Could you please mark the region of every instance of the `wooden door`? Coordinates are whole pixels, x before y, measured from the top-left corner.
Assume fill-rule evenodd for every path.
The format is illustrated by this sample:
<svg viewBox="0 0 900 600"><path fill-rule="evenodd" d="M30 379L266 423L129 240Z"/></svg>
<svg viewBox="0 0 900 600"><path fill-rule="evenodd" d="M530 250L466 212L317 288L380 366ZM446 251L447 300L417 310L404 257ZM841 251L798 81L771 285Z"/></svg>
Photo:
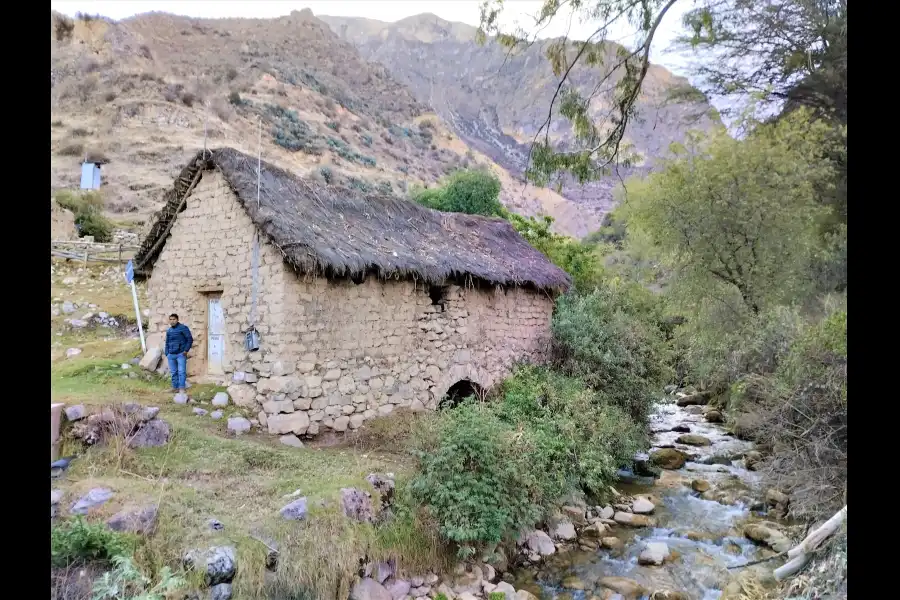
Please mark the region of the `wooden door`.
<svg viewBox="0 0 900 600"><path fill-rule="evenodd" d="M225 344L225 323L220 294L209 294L208 299L207 362L207 369L209 374L219 375L223 374L223 368Z"/></svg>

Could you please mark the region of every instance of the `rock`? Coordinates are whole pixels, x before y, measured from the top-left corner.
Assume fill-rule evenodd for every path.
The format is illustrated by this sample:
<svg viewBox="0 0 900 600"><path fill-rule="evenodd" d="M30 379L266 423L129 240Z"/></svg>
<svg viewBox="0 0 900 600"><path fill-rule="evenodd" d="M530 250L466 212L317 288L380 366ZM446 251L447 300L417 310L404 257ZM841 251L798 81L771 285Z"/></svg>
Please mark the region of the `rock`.
<svg viewBox="0 0 900 600"><path fill-rule="evenodd" d="M633 464L633 473L638 476L643 477L659 478L661 474L661 470L659 468L652 465L649 460L641 458L640 459L636 458Z"/></svg>
<svg viewBox="0 0 900 600"><path fill-rule="evenodd" d="M71 327L78 329L83 328L88 326L88 322L82 319L71 319L68 321Z"/></svg>
<svg viewBox="0 0 900 600"><path fill-rule="evenodd" d="M425 581L423 577L412 577L410 581L412 587L416 588L425 585Z"/></svg>
<svg viewBox="0 0 900 600"><path fill-rule="evenodd" d="M611 577L604 577L599 580L600 585L620 594L630 600L635 600L648 594L648 590L636 581L630 578L609 576Z"/></svg>
<svg viewBox="0 0 900 600"><path fill-rule="evenodd" d="M208 414L208 411L202 408L196 407L195 406L192 411L194 415L200 416L204 416Z"/></svg>
<svg viewBox="0 0 900 600"><path fill-rule="evenodd" d="M391 580L383 584L386 590L387 590L393 600L401 600L408 594L411 588L411 583L408 581L400 579L396 580Z"/></svg>
<svg viewBox="0 0 900 600"><path fill-rule="evenodd" d="M310 422L309 415L305 412L295 412L288 414L274 414L267 417L267 423L269 434L282 434L293 433L297 435L301 435L307 432L309 428Z"/></svg>
<svg viewBox="0 0 900 600"><path fill-rule="evenodd" d="M183 393L176 393L173 398L173 402L177 404L184 405L189 402L189 398L187 394Z"/></svg>
<svg viewBox="0 0 900 600"><path fill-rule="evenodd" d="M691 600L690 596L683 592L664 590L656 590L651 595L652 600Z"/></svg>
<svg viewBox="0 0 900 600"><path fill-rule="evenodd" d="M152 532L155 527L157 520L158 510L156 505L152 505L139 509L121 511L107 520L107 526L116 531L143 534L148 534Z"/></svg>
<svg viewBox="0 0 900 600"><path fill-rule="evenodd" d="M107 488L92 488L86 495L82 497L73 504L70 509L71 513L79 515L87 514L90 510L103 504L113 497L113 491Z"/></svg>
<svg viewBox="0 0 900 600"><path fill-rule="evenodd" d="M724 423L725 421L724 415L718 410L708 410L704 416L707 422L714 423Z"/></svg>
<svg viewBox="0 0 900 600"><path fill-rule="evenodd" d="M786 506L789 502L789 496L778 490L770 488L766 492L765 496L766 502L769 506L785 505Z"/></svg>
<svg viewBox="0 0 900 600"><path fill-rule="evenodd" d="M670 554L669 548L665 543L659 542L647 542L645 545L638 558L638 563L642 565L653 565L657 566L662 565L665 560L669 558Z"/></svg>
<svg viewBox="0 0 900 600"><path fill-rule="evenodd" d="M78 355L82 353L82 349L80 348L68 348L66 351L66 356L67 358L71 358Z"/></svg>
<svg viewBox="0 0 900 600"><path fill-rule="evenodd" d="M296 521L306 519L308 510L306 497L302 497L291 502L280 509L279 513L283 519Z"/></svg>
<svg viewBox="0 0 900 600"><path fill-rule="evenodd" d="M70 314L74 313L77 309L77 305L69 301L64 301L62 308L62 312L66 314Z"/></svg>
<svg viewBox="0 0 900 600"><path fill-rule="evenodd" d="M215 585L210 588L210 600L230 600L232 597L232 585L229 583L221 583Z"/></svg>
<svg viewBox="0 0 900 600"><path fill-rule="evenodd" d="M523 589L521 589L516 591L516 596L518 600L539 600L539 598L530 592Z"/></svg>
<svg viewBox="0 0 900 600"><path fill-rule="evenodd" d="M369 494L363 491L353 488L342 488L340 491L342 510L345 516L354 520L361 522L374 522L374 515Z"/></svg>
<svg viewBox="0 0 900 600"><path fill-rule="evenodd" d="M153 419L143 423L137 431L128 440L127 445L131 448L140 448L159 447L164 445L168 442L170 435L170 428L168 423L161 419Z"/></svg>
<svg viewBox="0 0 900 600"><path fill-rule="evenodd" d="M710 485L707 481L703 480L696 479L691 481L691 487L693 491L700 493L706 492L710 490Z"/></svg>
<svg viewBox="0 0 900 600"><path fill-rule="evenodd" d="M711 446L711 441L706 437L694 434L682 434L675 441L682 444L694 446Z"/></svg>
<svg viewBox="0 0 900 600"><path fill-rule="evenodd" d="M561 583L562 587L566 589L583 590L587 587L585 583L578 577L574 575L571 575L564 578Z"/></svg>
<svg viewBox="0 0 900 600"><path fill-rule="evenodd" d="M439 578L436 574L432 573L428 573L423 580L425 585L433 586L437 584L439 580Z"/></svg>
<svg viewBox="0 0 900 600"><path fill-rule="evenodd" d="M224 524L216 519L212 518L207 521L208 526L215 531L219 531L224 529Z"/></svg>
<svg viewBox="0 0 900 600"><path fill-rule="evenodd" d="M234 433L236 436L250 431L251 427L250 421L248 419L241 417L232 417L227 419L227 430Z"/></svg>
<svg viewBox="0 0 900 600"><path fill-rule="evenodd" d="M303 448L304 444L302 442L297 436L293 435L284 435L279 437L279 441L283 444L293 447L298 448Z"/></svg>
<svg viewBox="0 0 900 600"><path fill-rule="evenodd" d="M534 530L527 534L525 541L526 545L530 551L542 556L550 556L556 552L556 548L551 539L546 533L540 530Z"/></svg>
<svg viewBox="0 0 900 600"><path fill-rule="evenodd" d="M634 514L648 514L652 513L655 509L655 505L650 501L646 498L642 497L637 497L634 501L632 505L631 509Z"/></svg>
<svg viewBox="0 0 900 600"><path fill-rule="evenodd" d="M211 419L216 420L220 420L224 415L223 411L219 410L217 410L210 413L210 415Z"/></svg>
<svg viewBox="0 0 900 600"><path fill-rule="evenodd" d="M704 391L678 398L676 401L677 406L684 407L696 405L705 405L709 403L712 395L710 391Z"/></svg>
<svg viewBox="0 0 900 600"><path fill-rule="evenodd" d="M378 494L383 508L388 506L391 504L395 487L394 479L374 473L370 473L365 479L375 489Z"/></svg>
<svg viewBox="0 0 900 600"><path fill-rule="evenodd" d="M561 520L555 524L551 530L551 538L564 541L571 541L577 539L577 534L574 525L567 520Z"/></svg>
<svg viewBox="0 0 900 600"><path fill-rule="evenodd" d="M505 581L499 581L496 585L493 591L495 593L503 593L505 596L505 600L517 600L516 591L512 585Z"/></svg>
<svg viewBox="0 0 900 600"><path fill-rule="evenodd" d="M460 596L465 593L474 594L480 594L483 580L483 573L481 569L478 565L459 563L454 570L453 587L454 591Z"/></svg>
<svg viewBox="0 0 900 600"><path fill-rule="evenodd" d="M673 448L662 448L651 453L650 458L653 464L663 469L672 470L676 470L682 468L687 460L687 456L682 452Z"/></svg>
<svg viewBox="0 0 900 600"><path fill-rule="evenodd" d="M353 586L350 592L350 600L394 600L388 590L372 578L363 578Z"/></svg>
<svg viewBox="0 0 900 600"><path fill-rule="evenodd" d="M605 537L601 539L602 546L605 548L617 550L622 549L624 545L623 541L616 537L609 536L611 537Z"/></svg>
<svg viewBox="0 0 900 600"><path fill-rule="evenodd" d="M212 405L218 407L224 407L228 406L229 402L229 395L225 392L219 392L214 395L212 401Z"/></svg>
<svg viewBox="0 0 900 600"><path fill-rule="evenodd" d="M745 537L759 544L763 544L768 546L777 552L786 552L791 549L792 545L789 539L782 533L768 526L761 524L751 524L744 527L743 533Z"/></svg>
<svg viewBox="0 0 900 600"><path fill-rule="evenodd" d="M761 462L763 458L761 452L754 450L750 450L744 457L744 463L746 468L751 471L755 471L757 464Z"/></svg>
<svg viewBox="0 0 900 600"><path fill-rule="evenodd" d="M140 420L145 422L150 421L156 418L160 411L160 407L144 407L140 412Z"/></svg>
<svg viewBox="0 0 900 600"><path fill-rule="evenodd" d="M82 419L86 416L86 410L84 405L79 404L74 406L66 407L64 411L68 421L76 421Z"/></svg>
<svg viewBox="0 0 900 600"><path fill-rule="evenodd" d="M149 347L147 351L141 359L139 363L140 368L152 372L158 368L160 364L162 356L162 352L160 348L156 347Z"/></svg>
<svg viewBox="0 0 900 600"><path fill-rule="evenodd" d="M598 515L600 519L612 519L614 515L614 510L611 506L607 505L600 509Z"/></svg>
<svg viewBox="0 0 900 600"><path fill-rule="evenodd" d="M678 387L677 385L673 384L669 384L664 387L664 392L666 395L670 395L677 391Z"/></svg>
<svg viewBox="0 0 900 600"><path fill-rule="evenodd" d="M673 432L684 433L690 433L691 430L689 426L685 424L679 424L671 428L672 433Z"/></svg>
<svg viewBox="0 0 900 600"><path fill-rule="evenodd" d="M574 524L577 526L583 526L587 524L587 520L585 514L585 508L580 506L566 505L561 508L561 512Z"/></svg>
<svg viewBox="0 0 900 600"><path fill-rule="evenodd" d="M655 521L651 518L644 515L635 514L623 512L616 512L613 519L616 523L633 527L650 527L655 526Z"/></svg>
<svg viewBox="0 0 900 600"><path fill-rule="evenodd" d="M193 550L187 553L183 560L185 567L189 569L196 568L205 570L205 580L207 585L212 586L222 583L230 583L236 574L236 550L231 546L212 547L205 551Z"/></svg>
<svg viewBox="0 0 900 600"><path fill-rule="evenodd" d="M378 583L382 584L394 574L395 570L394 565L392 561L380 561L372 565L372 576Z"/></svg>

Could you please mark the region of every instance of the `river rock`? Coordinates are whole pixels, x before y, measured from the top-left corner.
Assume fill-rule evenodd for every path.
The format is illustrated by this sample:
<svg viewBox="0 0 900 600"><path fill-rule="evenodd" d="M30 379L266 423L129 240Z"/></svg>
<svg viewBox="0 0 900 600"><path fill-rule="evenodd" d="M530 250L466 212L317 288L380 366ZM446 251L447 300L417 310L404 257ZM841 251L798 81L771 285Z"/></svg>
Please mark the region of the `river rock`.
<svg viewBox="0 0 900 600"><path fill-rule="evenodd" d="M674 470L682 468L687 460L687 456L682 452L673 448L662 448L651 453L650 458L653 464L663 469Z"/></svg>
<svg viewBox="0 0 900 600"><path fill-rule="evenodd" d="M561 511L566 517L569 520L576 526L582 526L588 523L587 522L585 512L586 512L584 507L572 505L567 505L562 507Z"/></svg>
<svg viewBox="0 0 900 600"><path fill-rule="evenodd" d="M280 509L279 513L283 519L296 521L306 519L308 509L306 497L302 497L291 502Z"/></svg>
<svg viewBox="0 0 900 600"><path fill-rule="evenodd" d="M107 526L116 531L143 534L148 534L154 529L157 520L158 510L156 505L150 505L140 509L123 510L113 516L107 520Z"/></svg>
<svg viewBox="0 0 900 600"><path fill-rule="evenodd" d="M571 541L577 538L575 527L572 523L565 519L556 523L551 530L551 537L558 540L565 541Z"/></svg>
<svg viewBox="0 0 900 600"><path fill-rule="evenodd" d="M623 541L616 537L611 536L607 537L602 537L601 542L603 547L609 549L618 550L623 549L624 545Z"/></svg>
<svg viewBox="0 0 900 600"><path fill-rule="evenodd" d="M717 410L708 410L704 416L706 420L711 423L724 423L725 419L723 413Z"/></svg>
<svg viewBox="0 0 900 600"><path fill-rule="evenodd" d="M691 406L704 405L708 404L712 394L708 391L698 392L694 394L684 396L677 399L676 402L677 406L684 407Z"/></svg>
<svg viewBox="0 0 900 600"><path fill-rule="evenodd" d="M690 596L683 592L666 590L656 590L651 595L652 600L691 600Z"/></svg>
<svg viewBox="0 0 900 600"><path fill-rule="evenodd" d="M457 595L461 595L465 593L476 594L480 594L482 589L483 576L483 572L478 565L459 563L454 570L453 589Z"/></svg>
<svg viewBox="0 0 900 600"><path fill-rule="evenodd" d="M745 454L744 459L744 463L746 468L751 471L755 471L757 464L761 462L763 457L760 452L755 450L751 450Z"/></svg>
<svg viewBox="0 0 900 600"><path fill-rule="evenodd" d="M651 518L644 515L622 512L616 512L613 519L616 523L633 527L650 527L655 526L655 521Z"/></svg>
<svg viewBox="0 0 900 600"><path fill-rule="evenodd" d="M789 501L789 497L784 493L776 489L771 488L766 491L766 501L768 505L772 506L783 505L787 505Z"/></svg>
<svg viewBox="0 0 900 600"><path fill-rule="evenodd" d="M516 593L517 600L539 600L537 596L527 590L523 589L519 589Z"/></svg>
<svg viewBox="0 0 900 600"><path fill-rule="evenodd" d="M374 514L369 493L353 488L342 488L340 491L340 498L342 510L345 516L354 520L361 522L374 522Z"/></svg>
<svg viewBox="0 0 900 600"><path fill-rule="evenodd" d="M694 434L685 434L678 436L675 441L682 444L694 446L711 446L711 441L706 437Z"/></svg>
<svg viewBox="0 0 900 600"><path fill-rule="evenodd" d="M505 600L516 600L517 598L515 589L510 583L503 581L498 582L493 591L495 593L503 593L505 597Z"/></svg>
<svg viewBox="0 0 900 600"><path fill-rule="evenodd" d="M526 545L530 551L541 556L550 556L556 552L556 548L549 535L541 530L534 530L526 535Z"/></svg>
<svg viewBox="0 0 900 600"><path fill-rule="evenodd" d="M655 509L655 505L650 501L646 498L642 497L637 497L634 501L631 507L631 511L635 514L648 514L652 513Z"/></svg>
<svg viewBox="0 0 900 600"><path fill-rule="evenodd" d="M693 491L700 493L706 492L710 490L710 484L704 480L696 479L691 481L691 487Z"/></svg>
<svg viewBox="0 0 900 600"><path fill-rule="evenodd" d="M600 509L598 515L600 519L612 519L615 512L611 505L607 505Z"/></svg>
<svg viewBox="0 0 900 600"><path fill-rule="evenodd" d="M648 594L648 590L635 580L623 577L604 577L599 580L600 585L620 594L630 600L635 600Z"/></svg>
<svg viewBox="0 0 900 600"><path fill-rule="evenodd" d="M690 433L691 430L689 426L685 424L679 424L671 428L672 433L673 432L682 433Z"/></svg>
<svg viewBox="0 0 900 600"><path fill-rule="evenodd" d="M113 497L113 491L108 488L92 488L89 492L74 503L70 509L71 514L82 515L87 514L90 510L103 504Z"/></svg>
<svg viewBox="0 0 900 600"><path fill-rule="evenodd" d="M790 541L784 534L769 526L762 524L751 524L744 527L743 533L745 537L759 544L763 544L768 546L776 552L786 552L791 549L792 545Z"/></svg>
<svg viewBox="0 0 900 600"><path fill-rule="evenodd" d="M670 555L669 547L664 543L660 542L647 542L645 545L638 558L638 563L642 565L653 565L657 566L662 565Z"/></svg>
<svg viewBox="0 0 900 600"><path fill-rule="evenodd" d="M561 583L562 587L566 589L579 590L583 590L587 587L584 581L581 580L577 575L571 575L564 578Z"/></svg>
<svg viewBox="0 0 900 600"><path fill-rule="evenodd" d="M205 569L205 578L207 585L212 586L222 583L230 583L236 574L236 553L234 547L230 546L209 547L206 551L196 550L189 551L184 557L183 561L186 568L196 568Z"/></svg>
<svg viewBox="0 0 900 600"><path fill-rule="evenodd" d="M350 600L393 600L392 596L383 586L373 579L369 578L363 578L350 590Z"/></svg>

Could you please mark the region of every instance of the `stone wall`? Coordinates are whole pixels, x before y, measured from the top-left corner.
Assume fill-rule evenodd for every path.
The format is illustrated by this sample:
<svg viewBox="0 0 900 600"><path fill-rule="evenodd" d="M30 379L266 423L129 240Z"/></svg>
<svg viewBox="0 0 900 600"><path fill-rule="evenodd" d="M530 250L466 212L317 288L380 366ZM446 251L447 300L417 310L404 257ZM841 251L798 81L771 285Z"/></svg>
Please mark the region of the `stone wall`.
<svg viewBox="0 0 900 600"><path fill-rule="evenodd" d="M507 375L515 361L541 361L546 346L553 301L547 294L516 288L433 288L418 281L368 279L361 283L297 275L267 241L261 245L257 328L261 336L261 350L250 354L243 349L250 302L253 225L220 174L207 172L188 200L186 210L180 214L148 282L152 330L163 331L170 312L177 312L195 335L195 348L189 355L189 375L193 378L206 374L206 292L221 290L227 333L224 367L230 383L228 390L235 403L258 412L258 419L274 434L314 435L326 428L341 431L357 428L365 421L403 406L415 411L432 409L454 383L467 379L487 389Z"/></svg>

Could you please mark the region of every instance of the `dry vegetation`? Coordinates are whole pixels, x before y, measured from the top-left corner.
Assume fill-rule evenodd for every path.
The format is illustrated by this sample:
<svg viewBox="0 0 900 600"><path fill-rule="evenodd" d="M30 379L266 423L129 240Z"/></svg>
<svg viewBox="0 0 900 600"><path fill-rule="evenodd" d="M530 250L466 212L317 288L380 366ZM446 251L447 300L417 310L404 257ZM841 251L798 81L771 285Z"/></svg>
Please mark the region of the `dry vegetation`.
<svg viewBox="0 0 900 600"><path fill-rule="evenodd" d="M264 158L290 170L330 183L340 183L361 189L403 195L411 185L431 185L454 169L487 165L504 174L486 155L477 156L379 65L368 62L309 13L297 13L274 20L239 19L201 20L153 12L116 23L98 17L72 19L51 13L51 189L77 187L82 159L102 160L106 216L142 221L159 208L163 193L183 165L199 148L229 146L253 155L261 148ZM576 207L551 192L516 182L507 173L503 201L520 213L560 215L560 231L578 222Z"/></svg>

